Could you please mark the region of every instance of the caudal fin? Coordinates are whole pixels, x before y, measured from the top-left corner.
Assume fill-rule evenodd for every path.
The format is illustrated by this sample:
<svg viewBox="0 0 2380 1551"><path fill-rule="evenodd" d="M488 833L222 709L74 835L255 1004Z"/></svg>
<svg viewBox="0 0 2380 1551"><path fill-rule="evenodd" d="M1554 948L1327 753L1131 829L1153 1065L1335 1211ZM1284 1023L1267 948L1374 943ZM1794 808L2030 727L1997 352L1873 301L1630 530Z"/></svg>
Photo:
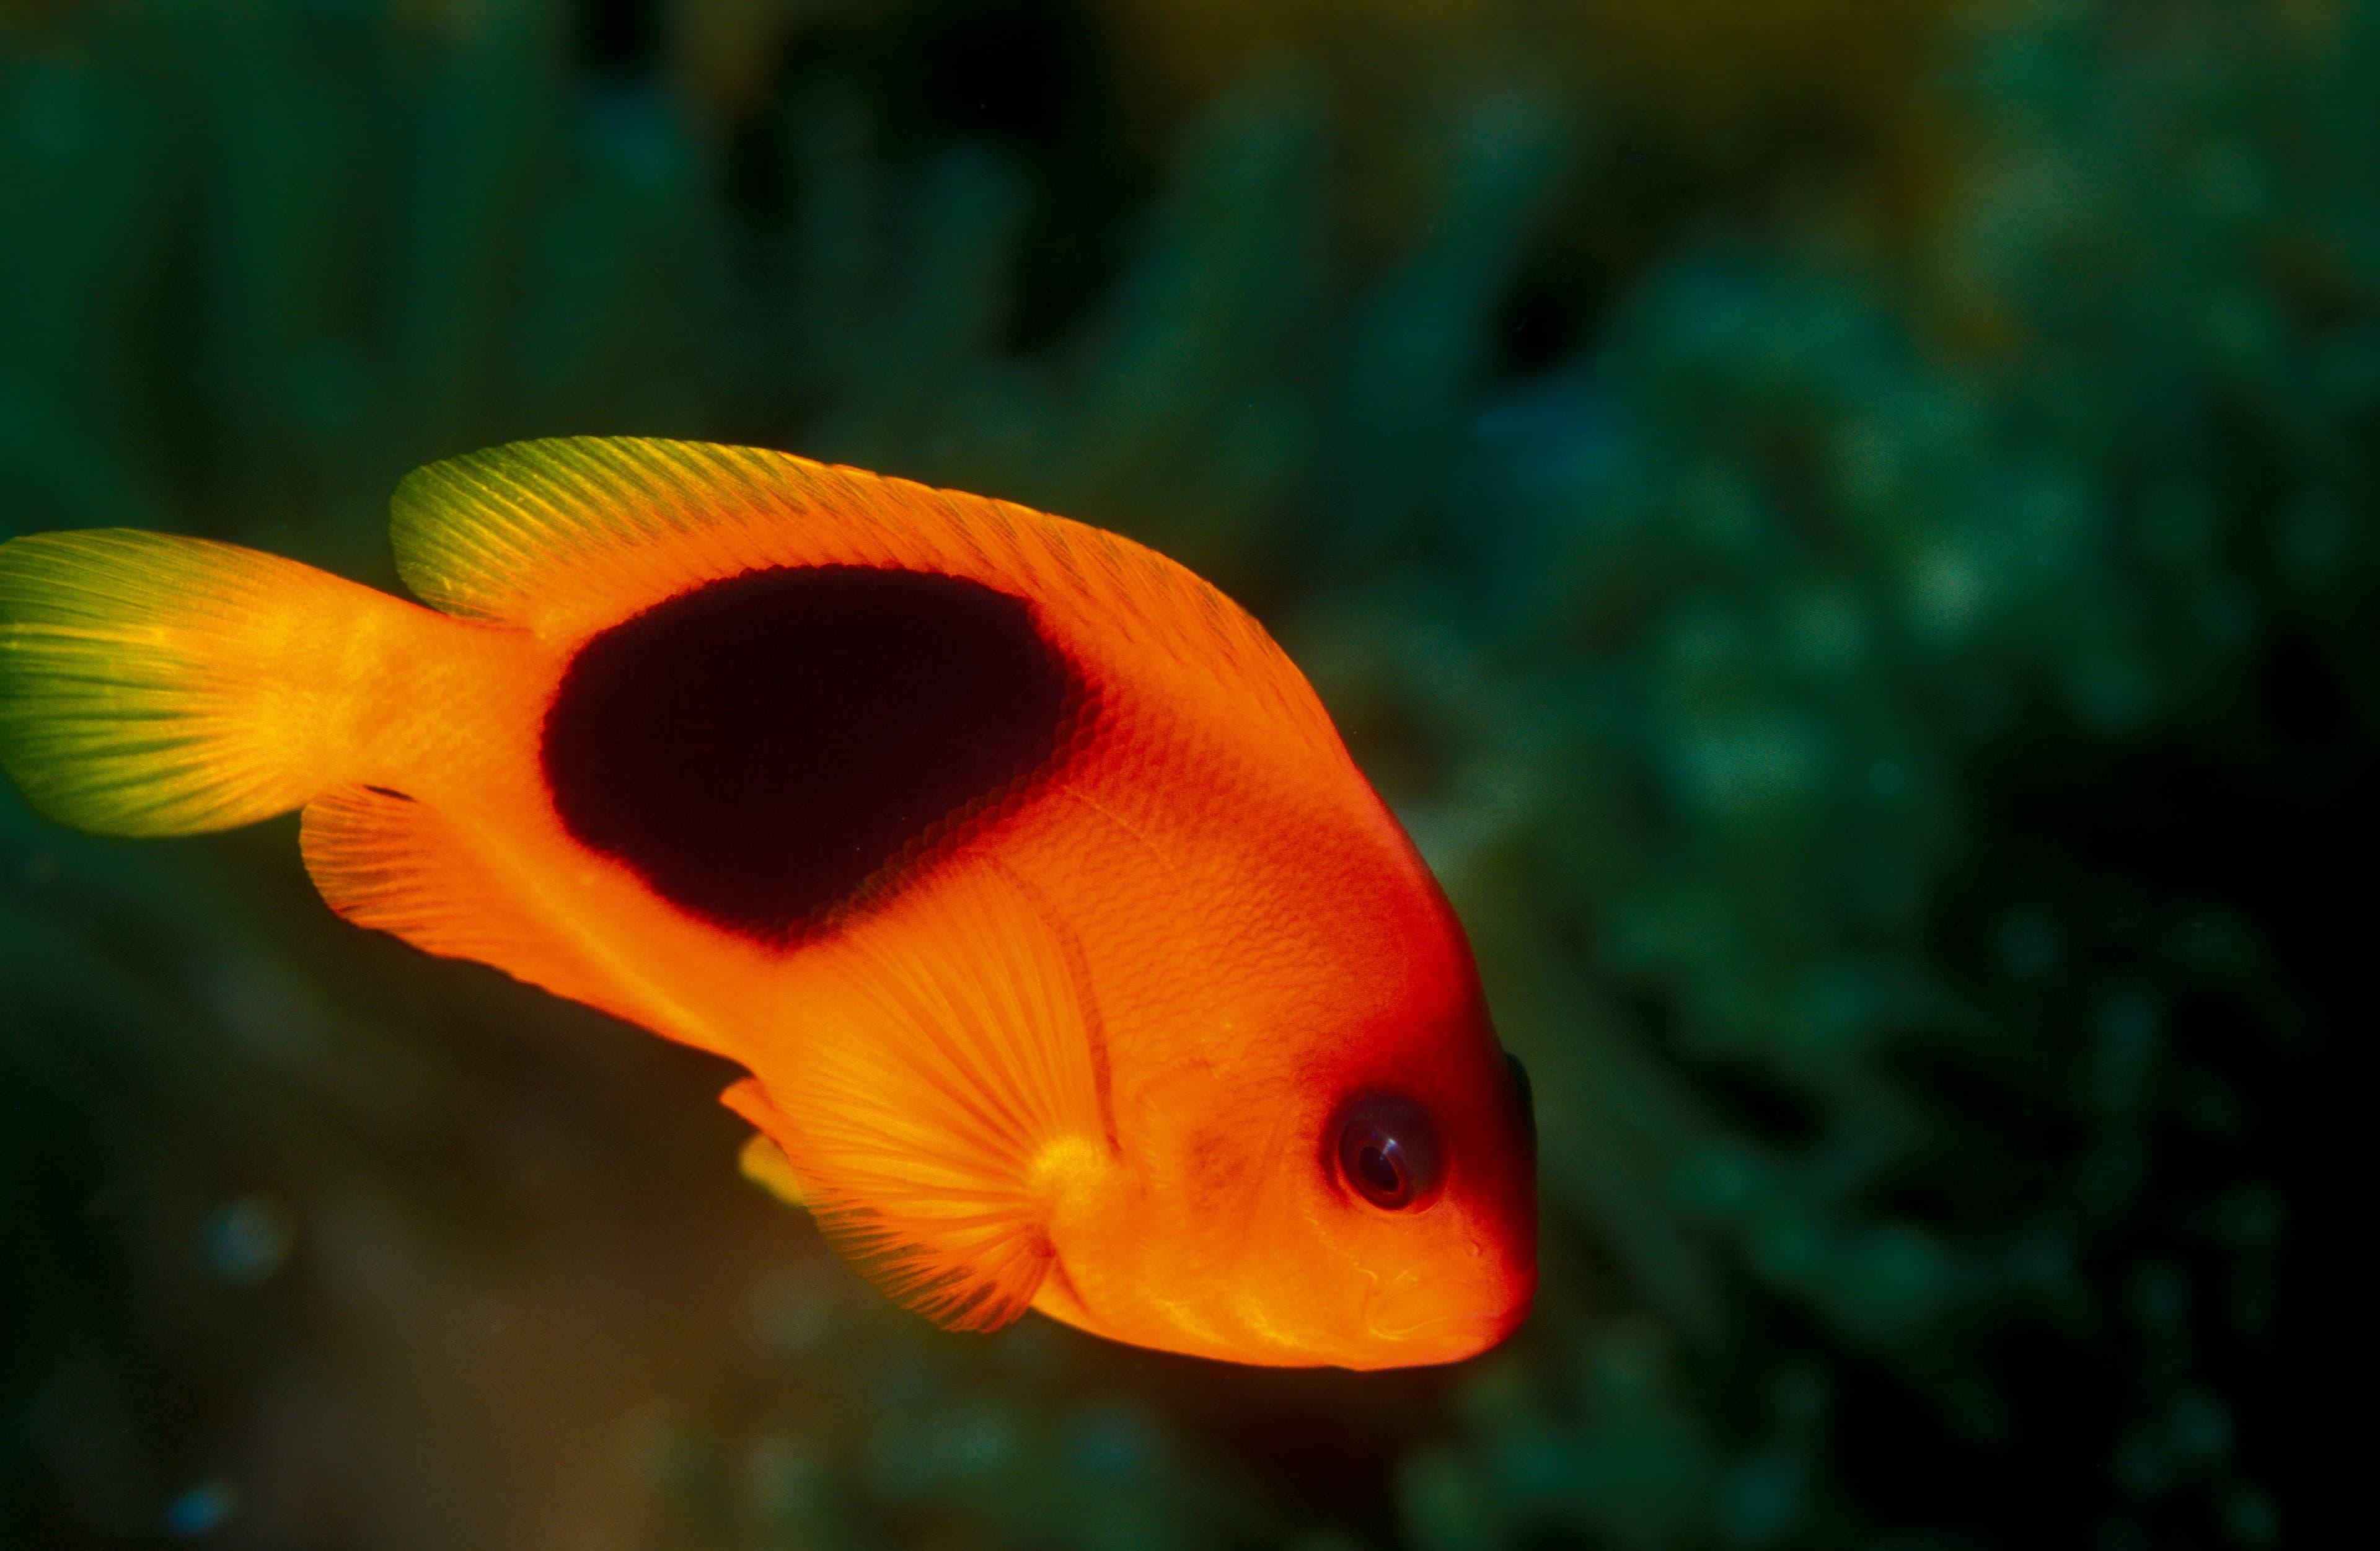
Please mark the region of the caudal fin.
<svg viewBox="0 0 2380 1551"><path fill-rule="evenodd" d="M0 763L42 812L81 828L123 835L176 834L233 827L297 808L341 778L340 710L352 689L358 627L382 611L407 605L299 563L219 543L123 529L35 534L0 543Z"/></svg>

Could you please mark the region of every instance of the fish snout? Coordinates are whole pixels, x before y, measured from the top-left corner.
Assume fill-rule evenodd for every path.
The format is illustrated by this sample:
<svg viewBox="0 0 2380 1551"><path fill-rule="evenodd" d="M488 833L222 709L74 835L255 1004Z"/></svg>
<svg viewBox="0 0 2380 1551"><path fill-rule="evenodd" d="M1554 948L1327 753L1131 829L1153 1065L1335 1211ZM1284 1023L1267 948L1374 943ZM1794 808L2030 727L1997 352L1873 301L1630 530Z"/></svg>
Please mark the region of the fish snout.
<svg viewBox="0 0 2380 1551"><path fill-rule="evenodd" d="M1493 1253L1482 1253L1460 1268L1401 1271L1370 1298L1365 1315L1371 1335L1384 1344L1383 1367L1457 1362L1490 1349L1510 1336L1525 1316L1534 1288L1534 1276L1517 1276Z"/></svg>

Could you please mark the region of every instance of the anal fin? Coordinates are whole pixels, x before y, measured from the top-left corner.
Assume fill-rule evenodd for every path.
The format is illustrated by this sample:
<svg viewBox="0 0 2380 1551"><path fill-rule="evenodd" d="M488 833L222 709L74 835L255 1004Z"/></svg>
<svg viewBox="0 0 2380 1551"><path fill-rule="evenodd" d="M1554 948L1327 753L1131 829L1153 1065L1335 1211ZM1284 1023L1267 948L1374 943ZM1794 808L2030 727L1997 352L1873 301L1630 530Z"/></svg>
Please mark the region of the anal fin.
<svg viewBox="0 0 2380 1551"><path fill-rule="evenodd" d="M358 925L386 932L431 954L483 961L526 982L633 1021L638 1016L609 983L525 908L496 865L462 828L430 805L379 788L354 786L335 788L305 806L300 827L304 863L320 894L336 913Z"/></svg>

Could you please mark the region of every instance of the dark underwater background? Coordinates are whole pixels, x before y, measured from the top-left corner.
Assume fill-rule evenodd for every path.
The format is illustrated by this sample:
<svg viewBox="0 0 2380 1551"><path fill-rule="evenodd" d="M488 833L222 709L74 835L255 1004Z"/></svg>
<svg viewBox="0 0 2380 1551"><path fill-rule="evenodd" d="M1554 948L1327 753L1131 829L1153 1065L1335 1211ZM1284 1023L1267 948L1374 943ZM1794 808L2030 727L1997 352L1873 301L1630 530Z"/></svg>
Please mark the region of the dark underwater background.
<svg viewBox="0 0 2380 1551"><path fill-rule="evenodd" d="M117 523L235 538L392 587L384 502L411 466L516 436L638 432L756 443L1017 499L1127 531L1213 577L1281 637L1441 876L1474 936L1502 1036L1534 1070L1542 1138L1544 1289L1512 1344L1457 1369L1373 1375L1242 1370L1111 1346L1033 1317L992 1338L943 1335L881 1301L737 1171L724 1066L504 980L337 923L298 870L294 821L173 843L77 837L0 792L0 1545L660 1548L2136 1548L2338 1544L2372 1479L2369 1062L2380 593L2380 16L2358 0L0 0L0 533Z"/></svg>

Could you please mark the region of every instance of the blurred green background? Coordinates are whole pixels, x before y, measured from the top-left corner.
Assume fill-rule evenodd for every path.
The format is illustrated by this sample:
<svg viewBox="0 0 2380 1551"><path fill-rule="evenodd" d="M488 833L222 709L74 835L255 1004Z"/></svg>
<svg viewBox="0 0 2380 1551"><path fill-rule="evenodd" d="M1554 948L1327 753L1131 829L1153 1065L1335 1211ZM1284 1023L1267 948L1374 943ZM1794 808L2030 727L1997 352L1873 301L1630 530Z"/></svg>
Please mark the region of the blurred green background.
<svg viewBox="0 0 2380 1551"><path fill-rule="evenodd" d="M2380 18L2358 0L0 0L0 532L119 523L233 537L390 586L385 496L414 464L528 434L639 432L758 443L1018 499L1131 532L1214 577L1282 637L1443 878L1474 935L1503 1037L1535 1070L1543 1137L1545 1288L1517 1340L1458 1370L1381 1375L1237 1370L1104 1345L1034 1317L991 1339L944 1336L882 1302L736 1171L722 1066L503 980L337 924L305 885L289 822L189 842L95 842L0 802L0 1544L30 1546L750 1548L2231 1546L2318 1544L2372 1458L2365 1103L2380 658L2373 513L2380 493Z"/></svg>

